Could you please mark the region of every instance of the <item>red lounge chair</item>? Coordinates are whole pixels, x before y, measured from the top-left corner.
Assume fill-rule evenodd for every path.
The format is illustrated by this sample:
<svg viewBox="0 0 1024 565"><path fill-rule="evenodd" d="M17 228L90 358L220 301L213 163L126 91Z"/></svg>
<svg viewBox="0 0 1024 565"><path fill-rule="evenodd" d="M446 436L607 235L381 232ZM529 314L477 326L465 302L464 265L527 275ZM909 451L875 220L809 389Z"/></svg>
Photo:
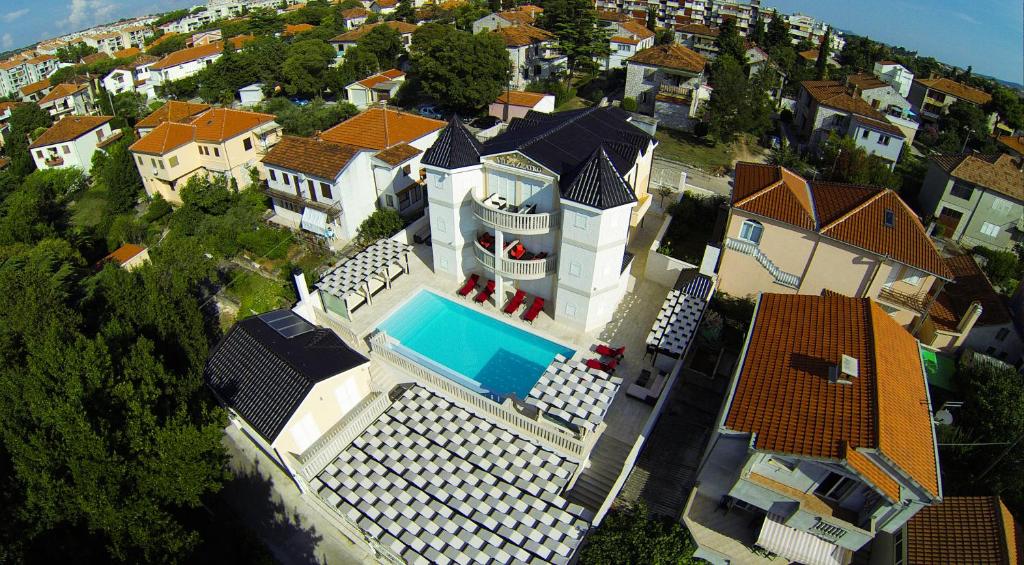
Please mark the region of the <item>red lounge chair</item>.
<svg viewBox="0 0 1024 565"><path fill-rule="evenodd" d="M517 290L514 296L507 304L503 310L504 314L511 315L516 312L523 303L526 297L526 293L521 290Z"/></svg>
<svg viewBox="0 0 1024 565"><path fill-rule="evenodd" d="M601 344L599 344L596 348L595 352L604 357L620 358L624 355L625 347L614 348Z"/></svg>
<svg viewBox="0 0 1024 565"><path fill-rule="evenodd" d="M509 252L509 256L513 259L520 260L526 253L526 249L521 243L517 243Z"/></svg>
<svg viewBox="0 0 1024 565"><path fill-rule="evenodd" d="M588 368L602 371L609 374L613 373L618 363L618 359L613 359L607 363L604 363L597 359L589 359L584 362Z"/></svg>
<svg viewBox="0 0 1024 565"><path fill-rule="evenodd" d="M524 320L532 324L543 308L545 300L539 297L535 297L529 308L526 312L523 317Z"/></svg>
<svg viewBox="0 0 1024 565"><path fill-rule="evenodd" d="M491 296L495 289L495 284L494 280L488 280L484 289L479 292L474 298L475 302L480 303L486 302Z"/></svg>
<svg viewBox="0 0 1024 565"><path fill-rule="evenodd" d="M479 274L473 273L467 280L463 286L457 292L460 296L465 297L473 290L474 290L479 279Z"/></svg>
<svg viewBox="0 0 1024 565"><path fill-rule="evenodd" d="M493 249L495 238L488 233L484 233L478 240L481 245L486 249L489 250Z"/></svg>

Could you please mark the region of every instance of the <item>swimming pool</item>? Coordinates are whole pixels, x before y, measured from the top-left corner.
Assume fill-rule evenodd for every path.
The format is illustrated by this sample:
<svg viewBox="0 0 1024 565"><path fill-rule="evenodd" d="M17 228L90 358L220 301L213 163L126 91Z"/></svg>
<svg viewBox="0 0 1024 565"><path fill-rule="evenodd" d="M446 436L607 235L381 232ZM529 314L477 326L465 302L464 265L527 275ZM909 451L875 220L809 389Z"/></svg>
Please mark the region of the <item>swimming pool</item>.
<svg viewBox="0 0 1024 565"><path fill-rule="evenodd" d="M512 393L524 400L557 353L571 358L575 351L561 345L477 311L471 306L450 300L426 290L422 290L377 327L399 342L399 349L426 365L440 365L444 370L438 372L483 394L490 393L502 398Z"/></svg>

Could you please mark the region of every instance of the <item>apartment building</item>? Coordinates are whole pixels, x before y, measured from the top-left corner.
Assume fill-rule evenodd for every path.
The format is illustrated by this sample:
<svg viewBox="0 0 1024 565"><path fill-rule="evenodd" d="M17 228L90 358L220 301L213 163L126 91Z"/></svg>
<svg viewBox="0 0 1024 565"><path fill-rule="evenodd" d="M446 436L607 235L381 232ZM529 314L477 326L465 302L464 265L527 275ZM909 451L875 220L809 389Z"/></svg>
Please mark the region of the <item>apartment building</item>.
<svg viewBox="0 0 1024 565"><path fill-rule="evenodd" d="M937 234L966 247L983 246L991 249L1011 251L1024 235L1024 173L1021 168L1024 160L1007 155L959 154L932 156L919 197L919 202L924 213L935 218L939 230Z"/></svg>
<svg viewBox="0 0 1024 565"><path fill-rule="evenodd" d="M225 177L243 189L251 184L251 171L257 170L260 158L280 139L281 129L273 115L222 108L213 108L191 118L185 118L182 122L166 121L158 125L129 147L134 157L147 194L151 197L159 194L171 204L181 204L180 190L191 177L198 175L217 175Z"/></svg>
<svg viewBox="0 0 1024 565"><path fill-rule="evenodd" d="M869 155L877 155L889 163L890 168L894 167L902 151L906 138L902 130L891 122L887 116L859 97L852 94L852 88L838 81L803 81L800 86L794 125L799 134L806 142L806 148L813 151L820 151L821 146L831 133L853 138L857 146L863 148Z"/></svg>
<svg viewBox="0 0 1024 565"><path fill-rule="evenodd" d="M676 24L674 27L675 39L676 43L684 46L698 53L707 59L712 59L717 55L718 49L716 42L720 31L716 28L712 28L703 24Z"/></svg>
<svg viewBox="0 0 1024 565"><path fill-rule="evenodd" d="M81 39L85 44L96 49L100 52L112 56L116 52L131 46L130 44L126 44L122 34L115 32L108 32L92 35L86 35Z"/></svg>
<svg viewBox="0 0 1024 565"><path fill-rule="evenodd" d="M679 129L690 130L696 122L699 108L710 96L710 90L706 87L704 69L706 62L704 57L686 47L672 43L648 48L628 59L625 90L625 97L637 100L637 111L656 118L665 125Z"/></svg>
<svg viewBox="0 0 1024 565"><path fill-rule="evenodd" d="M900 129L904 136L906 145L912 144L920 124L912 110L910 102L900 94L896 87L871 74L859 73L848 76L846 81L848 88L852 89L852 93L868 103L885 116L886 120Z"/></svg>
<svg viewBox="0 0 1024 565"><path fill-rule="evenodd" d="M650 203L648 191L655 140L631 123L627 113L613 107L595 108L550 114L532 112L512 123L507 131L481 144L456 119L451 122L421 160L426 170L434 270L437 274L460 281L475 271L494 281L498 297L511 286L547 300L556 321L587 333L609 322L626 288L632 256L625 251L630 227L640 222Z"/></svg>
<svg viewBox="0 0 1024 565"><path fill-rule="evenodd" d="M473 22L472 30L474 34L517 25L534 25L539 15L543 14L543 9L537 6L529 5L524 5L511 10L496 12L483 17Z"/></svg>
<svg viewBox="0 0 1024 565"><path fill-rule="evenodd" d="M348 30L363 25L372 13L364 8L360 7L347 8L349 9L342 10L341 15Z"/></svg>
<svg viewBox="0 0 1024 565"><path fill-rule="evenodd" d="M361 25L358 28L347 31L329 40L330 44L335 47L337 54L339 60L344 58L345 51L355 46L361 38L371 31L373 28L379 25L385 25L393 29L399 34L403 46L407 51L412 41L412 35L419 26L400 21L387 21Z"/></svg>
<svg viewBox="0 0 1024 565"><path fill-rule="evenodd" d="M636 19L644 20L649 10L654 10L659 26L671 28L677 24L700 24L716 28L726 19L734 20L741 35L746 35L750 28L758 18L761 0L596 0L596 7L601 10L624 13Z"/></svg>
<svg viewBox="0 0 1024 565"><path fill-rule="evenodd" d="M650 30L643 24L632 20L621 22L615 22L610 26L609 53L602 63L604 69L615 69L625 66L627 60L643 50L653 47L655 40L655 33Z"/></svg>
<svg viewBox="0 0 1024 565"><path fill-rule="evenodd" d="M914 79L907 97L917 114L922 118L933 122L946 112L948 107L958 100L964 101L978 106L983 106L991 100L991 95L983 91L946 78L931 78L927 79ZM979 135L986 134L989 132L974 132Z"/></svg>
<svg viewBox="0 0 1024 565"><path fill-rule="evenodd" d="M72 114L79 115L89 114L95 111L96 105L89 86L85 84L62 83L55 86L43 97L36 102L40 108L48 112L55 120L63 116Z"/></svg>
<svg viewBox="0 0 1024 565"><path fill-rule="evenodd" d="M528 24L521 24L513 26L499 28L491 32L499 36L505 43L512 66L509 87L516 90L523 90L529 82L554 78L567 71L567 58L554 48L554 34Z"/></svg>
<svg viewBox="0 0 1024 565"><path fill-rule="evenodd" d="M782 14L772 8L766 8L760 11L762 24L765 26L776 17L781 17L786 24L793 44L795 45L803 41L807 41L816 46L821 44L827 34L829 34L829 53L835 53L843 49L845 42L842 33L834 29L825 22L800 13Z"/></svg>
<svg viewBox="0 0 1024 565"><path fill-rule="evenodd" d="M69 115L61 118L29 145L29 150L38 169L63 168L76 167L87 174L91 171L93 154L122 136L120 130L111 130L109 123L113 116L87 116Z"/></svg>
<svg viewBox="0 0 1024 565"><path fill-rule="evenodd" d="M897 62L889 60L883 60L874 63L873 72L876 77L890 85L896 89L901 97L908 98L914 78L914 74Z"/></svg>
<svg viewBox="0 0 1024 565"><path fill-rule="evenodd" d="M736 165L735 182L719 267L719 290L735 296L754 296L760 292L818 295L825 290L849 296L873 298L900 324L912 327L928 314L935 297L954 276L914 212L893 192L887 189L819 181L808 181L782 167L741 162Z"/></svg>
<svg viewBox="0 0 1024 565"><path fill-rule="evenodd" d="M285 137L261 159L267 175L267 193L272 199L276 221L296 229L302 229L324 237L331 245L338 246L354 239L362 222L379 208L390 208L406 216L417 215L426 204L421 161L424 151L433 145L445 123L416 115L386 108L374 107L325 131L316 138Z"/></svg>
<svg viewBox="0 0 1024 565"><path fill-rule="evenodd" d="M47 79L58 67L59 62L55 56L46 54L35 54L31 52L24 52L6 60L0 63L0 96L18 96L21 88Z"/></svg>
<svg viewBox="0 0 1024 565"><path fill-rule="evenodd" d="M699 468L699 477L684 512L684 521L699 547L695 555L712 563L774 563L766 556L772 554L788 562L841 565L851 562L852 554L882 534L896 533L918 512L943 500L930 398L918 342L871 299L840 296L798 296L766 293L759 295L749 333L715 430ZM751 552L752 545L766 552Z"/></svg>

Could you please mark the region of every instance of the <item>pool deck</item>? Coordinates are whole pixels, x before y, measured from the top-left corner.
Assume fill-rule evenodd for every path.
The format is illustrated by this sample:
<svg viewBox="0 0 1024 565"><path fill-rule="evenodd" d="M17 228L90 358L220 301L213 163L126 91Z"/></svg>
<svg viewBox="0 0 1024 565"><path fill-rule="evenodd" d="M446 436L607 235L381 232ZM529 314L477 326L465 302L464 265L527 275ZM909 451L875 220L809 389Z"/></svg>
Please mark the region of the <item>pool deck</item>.
<svg viewBox="0 0 1024 565"><path fill-rule="evenodd" d="M650 405L626 395L626 391L645 368L654 371L649 359L643 359L647 336L670 289L643 278L647 252L662 218L651 211L642 226L634 231L627 249L635 255L631 270L632 278L628 289L611 322L599 331L582 334L576 329L557 323L547 312L543 312L532 325L521 320L519 315L510 317L502 314L500 309L511 296L511 291L502 297L494 297L485 304L474 303L471 295L466 304L496 318L575 349L582 358L597 357L592 351L599 342L626 347L626 354L615 373L623 382L604 420L607 426L605 434L631 445L641 432L653 409ZM424 245L414 245L409 260L410 272L397 278L390 287L372 297L372 304L360 306L353 314L351 322L338 322L352 330L363 346L368 335L393 312L421 289L428 289L454 300L462 300L455 292L463 282L437 276L432 272L432 249Z"/></svg>

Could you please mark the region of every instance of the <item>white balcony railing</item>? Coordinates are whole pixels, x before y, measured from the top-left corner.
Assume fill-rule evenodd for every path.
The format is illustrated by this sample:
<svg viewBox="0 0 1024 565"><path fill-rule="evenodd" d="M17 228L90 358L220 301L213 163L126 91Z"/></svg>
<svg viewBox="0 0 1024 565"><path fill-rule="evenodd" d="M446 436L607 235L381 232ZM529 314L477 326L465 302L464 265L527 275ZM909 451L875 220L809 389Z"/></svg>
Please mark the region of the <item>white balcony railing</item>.
<svg viewBox="0 0 1024 565"><path fill-rule="evenodd" d="M475 251L478 261L487 269L508 278L518 280L533 280L543 278L554 273L556 268L556 259L553 255L541 259L523 260L516 260L502 257L496 258L493 253L482 246L479 241L475 241Z"/></svg>
<svg viewBox="0 0 1024 565"><path fill-rule="evenodd" d="M522 235L535 235L548 233L557 223L558 213L514 213L503 210L499 210L480 200L478 196L474 193L474 214L483 223L493 228L504 232Z"/></svg>

